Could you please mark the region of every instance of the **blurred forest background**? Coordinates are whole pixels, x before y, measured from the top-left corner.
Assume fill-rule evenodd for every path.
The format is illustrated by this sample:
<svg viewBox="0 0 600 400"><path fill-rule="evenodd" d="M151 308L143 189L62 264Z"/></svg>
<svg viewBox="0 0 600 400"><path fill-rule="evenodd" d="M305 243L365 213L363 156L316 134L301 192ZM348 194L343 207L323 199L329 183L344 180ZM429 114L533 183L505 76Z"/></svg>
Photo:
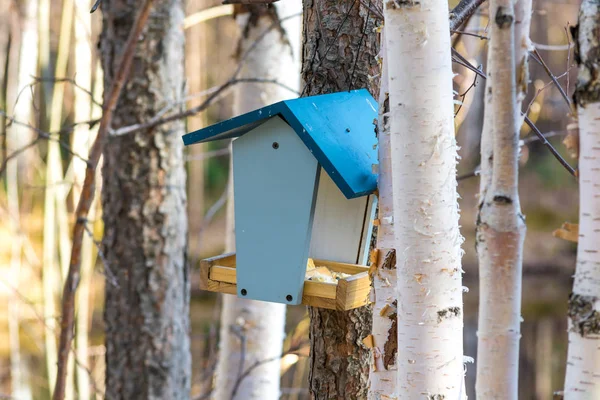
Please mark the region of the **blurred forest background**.
<svg viewBox="0 0 600 400"><path fill-rule="evenodd" d="M100 11L90 15L91 3L69 0L0 0L0 117L0 130L2 171L0 193L0 398L16 392L19 399L48 399L56 350L58 302L70 248L70 226L85 164L71 154L66 145L84 158L99 116L103 82L97 47L101 21ZM520 399L550 399L553 391L562 388L566 353L566 309L575 262L575 245L551 235L564 221L577 222L577 184L525 126L522 131L521 203L528 227L524 256L523 315L520 374ZM191 306L193 373L192 395L205 394L214 368L218 342L219 296L198 290L197 265L201 258L220 254L224 248L225 206L229 160L228 144L219 142L187 148L189 235L189 254L193 265ZM464 95L464 104L457 108L457 138L462 158L459 165L462 232L465 237L464 283L470 290L465 295L465 354L475 357L478 289L475 231L478 178L470 175L477 167L483 107L483 84L473 73L455 64L455 91ZM186 73L189 107L200 104L212 90L227 81L237 66L234 56L240 33L230 7L217 0L188 0L186 6ZM104 381L103 308L103 285L110 276L96 245L84 251L82 283L78 296L78 360L88 360L87 367L73 364L70 377L72 399L74 384L89 386L89 395L102 398ZM576 73L567 27L577 21L578 1L538 0L534 1L531 37L539 53L570 96L573 90ZM541 65L530 59L530 84L527 104L530 118L569 161L568 151L562 143L571 123L567 105ZM308 355L307 321L304 306L288 307L286 346L303 347L300 356L288 355L280 361L283 399L306 399L307 363L303 354ZM486 63L487 6L483 6L453 40L456 49L475 65ZM202 113L186 120L188 132L233 116L231 91ZM18 168L5 168L6 155L32 141L36 142ZM92 232L96 243L102 238L101 209L95 201ZM47 219L59 221L56 229L48 228ZM468 378L474 380L474 368L469 369Z"/></svg>

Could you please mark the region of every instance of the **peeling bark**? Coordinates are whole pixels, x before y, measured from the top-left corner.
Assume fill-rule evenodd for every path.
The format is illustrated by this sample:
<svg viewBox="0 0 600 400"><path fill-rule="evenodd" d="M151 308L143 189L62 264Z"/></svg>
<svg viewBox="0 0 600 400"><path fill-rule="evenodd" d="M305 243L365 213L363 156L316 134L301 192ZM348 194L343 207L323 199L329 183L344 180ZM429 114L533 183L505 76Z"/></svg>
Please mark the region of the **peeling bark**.
<svg viewBox="0 0 600 400"><path fill-rule="evenodd" d="M600 339L600 252L597 247L600 239L600 150L600 0L584 0L581 5L576 40L576 51L579 68L576 92L574 97L577 105L580 141L579 174L580 191L579 234L576 268L572 293L569 300L569 341L564 396L565 400L593 399L600 398L600 349L597 344Z"/></svg>
<svg viewBox="0 0 600 400"><path fill-rule="evenodd" d="M116 286L107 281L104 319L106 326L106 397L110 399L187 399L190 392L191 361L189 334L189 273L185 250L187 233L185 182L181 135L185 133L183 121L177 121L154 128L118 137L109 137L104 151L103 186L103 210L105 229L103 244L108 265L116 279ZM114 113L113 128L144 122L153 116L167 104L181 100L183 87L183 2L179 0L162 0L156 2L136 50L130 75ZM103 5L103 28L100 42L103 60L105 87L110 87L118 67L117 62L133 23L139 2L131 0L104 0Z"/></svg>
<svg viewBox="0 0 600 400"><path fill-rule="evenodd" d="M374 31L376 23L374 16L358 1L348 2L341 2L334 0L306 0L304 4L304 39L302 77L305 83L304 95L315 95L366 87L376 96L378 80L369 78L378 74L378 66L375 58L378 48L376 35ZM372 321L371 309L367 306L347 312L342 312L309 307L309 315L311 320L309 333L311 348L309 363L309 391L313 399L358 399L366 397L369 368L369 351L361 341L370 334Z"/></svg>
<svg viewBox="0 0 600 400"><path fill-rule="evenodd" d="M458 227L459 215L456 186L457 148L454 133L452 75L450 48L448 3L432 0L424 0L417 2L387 2L384 11L389 90L391 171L392 175L394 248L397 256L397 281L396 294L398 301L396 399L466 399L464 384L462 321L462 290L461 245L463 240Z"/></svg>

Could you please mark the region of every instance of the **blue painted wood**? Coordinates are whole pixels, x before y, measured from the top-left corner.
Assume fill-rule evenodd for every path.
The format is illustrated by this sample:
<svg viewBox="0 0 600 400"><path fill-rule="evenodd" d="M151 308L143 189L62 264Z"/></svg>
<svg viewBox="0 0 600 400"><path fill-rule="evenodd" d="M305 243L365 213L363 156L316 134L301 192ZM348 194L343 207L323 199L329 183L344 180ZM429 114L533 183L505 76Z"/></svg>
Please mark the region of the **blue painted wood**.
<svg viewBox="0 0 600 400"><path fill-rule="evenodd" d="M377 186L377 178L373 171L372 165L377 163L376 140L373 121L377 118L378 104L365 89L283 101L219 123L183 136L184 145L243 136L272 117L279 115L291 126L305 145L348 199L363 196L374 192Z"/></svg>
<svg viewBox="0 0 600 400"><path fill-rule="evenodd" d="M233 142L234 193L236 233L237 271L237 289L239 297L288 304L300 304L307 264L318 181L318 163L290 126L278 117L270 119L258 128L258 132L240 137Z"/></svg>

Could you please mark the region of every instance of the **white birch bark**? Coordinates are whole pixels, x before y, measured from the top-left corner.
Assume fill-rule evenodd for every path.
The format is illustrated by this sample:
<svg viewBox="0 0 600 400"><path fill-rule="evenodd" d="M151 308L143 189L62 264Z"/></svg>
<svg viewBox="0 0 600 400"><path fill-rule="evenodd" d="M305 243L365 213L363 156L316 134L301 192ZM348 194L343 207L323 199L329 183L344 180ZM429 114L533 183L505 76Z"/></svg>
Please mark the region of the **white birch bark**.
<svg viewBox="0 0 600 400"><path fill-rule="evenodd" d="M38 56L38 33L37 28L38 6L38 0L28 0L23 3L23 17L20 22L21 24L21 32L18 76L17 80L18 100L14 105L14 118L18 121L23 123L35 125L35 119L33 113L33 89L27 86L34 82L32 77L37 76ZM11 129L13 133L14 141L14 145L13 150L21 149L31 142L35 139L35 133L27 127L19 124L14 124ZM30 148L17 156L19 173L20 177L27 176L23 172L32 168L33 164L33 160L36 153L34 149Z"/></svg>
<svg viewBox="0 0 600 400"><path fill-rule="evenodd" d="M464 386L462 328L462 291L461 244L463 240L458 227L459 214L456 187L456 166L457 150L454 136L452 76L448 14L448 4L444 1L425 0L419 1L385 2L385 33L388 58L389 90L394 227L397 268L398 324L397 399L462 399L466 397Z"/></svg>
<svg viewBox="0 0 600 400"><path fill-rule="evenodd" d="M378 251L377 266L372 275L373 316L372 329L373 343L371 364L369 374L369 384L368 399L373 400L393 398L396 386L396 365L397 341L396 328L397 324L396 279L396 269L394 245L392 189L392 179L390 146L388 81L386 48L384 36L382 32L380 55L381 71L379 105L378 136L378 157L379 161L378 172L378 217L379 223L377 234L377 247Z"/></svg>
<svg viewBox="0 0 600 400"><path fill-rule="evenodd" d="M223 299L223 307L221 317L221 338L219 359L217 365L214 398L218 400L232 399L243 400L275 400L280 398L280 360L276 358L281 354L284 335L285 313L285 305L242 299L227 294ZM301 2L287 1L278 3L266 13L264 6L239 6L237 17L242 33L238 50L242 56L259 38L260 40L249 54L240 73L242 77L274 79L294 89L299 89L300 81L300 17L291 18L281 23L281 29L277 27L271 30L260 39L264 31L279 19L301 12ZM258 83L237 87L234 109L236 115L285 99L296 97L292 93L279 86ZM228 208L227 251L234 250L232 221L233 217L232 197L230 197ZM240 382L240 373L257 361L265 360L275 358L272 362L263 363ZM232 397L233 391L237 384L236 396Z"/></svg>
<svg viewBox="0 0 600 400"><path fill-rule="evenodd" d="M600 27L600 2L596 0L584 0L581 5L579 19L577 46L580 62L576 94L580 141L579 152L579 179L580 189L579 234L576 269L572 294L569 300L569 341L564 396L565 400L588 400L600 398L600 308L600 253L597 246L600 241L600 145L600 92L597 78L600 71L600 39L597 34Z"/></svg>
<svg viewBox="0 0 600 400"><path fill-rule="evenodd" d="M522 254L525 231L524 218L521 213L518 192L518 177L519 133L522 120L520 109L527 83L527 52L529 48L529 32L531 5L529 0L519 2L515 8L510 0L490 0L491 36L488 60L489 82L486 92L486 113L482 143L482 177L480 185L480 208L477 237L480 272L480 293L476 390L478 397L489 399L516 399L518 395L518 363L520 332L520 323Z"/></svg>

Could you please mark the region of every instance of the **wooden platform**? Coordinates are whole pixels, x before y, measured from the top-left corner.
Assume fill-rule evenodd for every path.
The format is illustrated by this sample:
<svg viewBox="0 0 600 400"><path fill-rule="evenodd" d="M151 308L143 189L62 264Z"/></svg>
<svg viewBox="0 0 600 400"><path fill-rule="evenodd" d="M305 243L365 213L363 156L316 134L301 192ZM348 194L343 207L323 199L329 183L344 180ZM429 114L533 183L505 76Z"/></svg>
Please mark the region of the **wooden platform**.
<svg viewBox="0 0 600 400"><path fill-rule="evenodd" d="M310 306L343 311L367 305L371 284L368 272L369 268L364 266L321 260L313 260L315 265L328 267L331 271L346 273L352 276L340 279L337 283L333 283L305 280L303 291L302 304ZM236 253L230 253L202 260L200 264L201 273L200 288L205 290L237 295L236 280Z"/></svg>

